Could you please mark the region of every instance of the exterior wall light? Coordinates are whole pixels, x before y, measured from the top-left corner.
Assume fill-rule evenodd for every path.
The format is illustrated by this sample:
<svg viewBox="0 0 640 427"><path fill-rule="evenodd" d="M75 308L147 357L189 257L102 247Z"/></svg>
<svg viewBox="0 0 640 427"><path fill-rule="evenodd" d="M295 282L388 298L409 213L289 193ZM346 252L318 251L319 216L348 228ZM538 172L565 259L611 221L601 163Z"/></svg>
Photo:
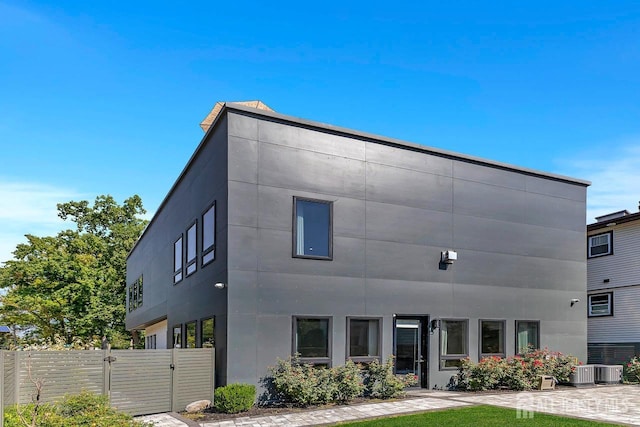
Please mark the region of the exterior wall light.
<svg viewBox="0 0 640 427"><path fill-rule="evenodd" d="M441 251L441 262L447 264L452 264L458 259L458 255L456 251L451 250Z"/></svg>
<svg viewBox="0 0 640 427"><path fill-rule="evenodd" d="M570 300L570 304L572 308L575 304L576 304L580 302L580 300L576 298L574 298Z"/></svg>
<svg viewBox="0 0 640 427"><path fill-rule="evenodd" d="M218 283L215 283L214 287L217 289L223 289L227 287L227 285L226 284L221 282L216 282Z"/></svg>

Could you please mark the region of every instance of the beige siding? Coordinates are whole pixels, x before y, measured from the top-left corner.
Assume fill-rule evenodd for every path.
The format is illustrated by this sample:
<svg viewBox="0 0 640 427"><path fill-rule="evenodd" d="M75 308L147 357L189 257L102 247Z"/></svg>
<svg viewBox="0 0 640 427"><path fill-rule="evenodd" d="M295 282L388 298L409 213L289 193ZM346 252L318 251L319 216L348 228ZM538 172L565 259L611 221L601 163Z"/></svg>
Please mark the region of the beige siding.
<svg viewBox="0 0 640 427"><path fill-rule="evenodd" d="M587 266L588 283L587 290L591 291L606 288L615 288L640 284L640 221L634 221L589 232L589 236L613 230L613 254L594 258L588 259ZM603 282L608 279L608 283Z"/></svg>
<svg viewBox="0 0 640 427"><path fill-rule="evenodd" d="M612 289L613 295L613 316L593 317L588 318L588 343L613 343L640 342L640 285L628 287Z"/></svg>

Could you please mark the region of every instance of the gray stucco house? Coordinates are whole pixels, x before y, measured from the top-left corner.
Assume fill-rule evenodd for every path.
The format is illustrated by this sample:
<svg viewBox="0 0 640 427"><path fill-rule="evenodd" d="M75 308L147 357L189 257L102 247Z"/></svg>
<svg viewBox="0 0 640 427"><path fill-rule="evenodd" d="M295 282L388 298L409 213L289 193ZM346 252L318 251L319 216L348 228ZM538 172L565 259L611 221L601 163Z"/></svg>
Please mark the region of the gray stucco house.
<svg viewBox="0 0 640 427"><path fill-rule="evenodd" d="M305 361L336 366L349 358L364 362L396 354L398 372L416 372L422 387L443 387L464 356L475 360L486 355L512 356L530 345L574 354L584 361L587 355L585 206L587 182L454 153L275 113L261 103L218 103L202 124L205 136L128 257L128 329L145 330L147 348L216 346L216 385L237 382L256 383L276 361L298 351Z"/></svg>

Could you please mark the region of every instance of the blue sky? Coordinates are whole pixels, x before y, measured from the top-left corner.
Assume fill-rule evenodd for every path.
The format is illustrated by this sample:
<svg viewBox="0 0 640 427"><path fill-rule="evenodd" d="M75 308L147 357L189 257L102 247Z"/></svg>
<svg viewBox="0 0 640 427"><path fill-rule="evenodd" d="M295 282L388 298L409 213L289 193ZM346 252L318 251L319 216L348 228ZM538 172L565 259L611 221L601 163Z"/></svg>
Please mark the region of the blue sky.
<svg viewBox="0 0 640 427"><path fill-rule="evenodd" d="M513 164L590 180L587 218L619 209L637 210L640 190L640 2L539 1L525 2L319 2L116 2L0 0L0 261L8 259L24 234L49 235L66 226L56 219L55 203L111 194L119 200L138 193L152 214L203 136L198 124L215 102L260 99L278 112Z"/></svg>

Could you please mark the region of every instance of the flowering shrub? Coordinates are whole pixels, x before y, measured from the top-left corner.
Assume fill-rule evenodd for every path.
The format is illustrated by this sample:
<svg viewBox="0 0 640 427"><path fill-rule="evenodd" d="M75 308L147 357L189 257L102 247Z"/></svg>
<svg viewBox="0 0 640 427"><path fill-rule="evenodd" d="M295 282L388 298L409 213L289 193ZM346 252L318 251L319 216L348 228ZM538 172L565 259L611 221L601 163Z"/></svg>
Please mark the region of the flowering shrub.
<svg viewBox="0 0 640 427"><path fill-rule="evenodd" d="M575 368L573 366L579 363L577 358L557 352L552 352L545 348L541 350L530 350L525 355L502 358L495 356L481 359L477 364L468 359L463 360L455 382L455 388L471 391L491 390L501 388L515 390L529 390L538 386L541 375L551 375L559 382L568 382L571 374Z"/></svg>
<svg viewBox="0 0 640 427"><path fill-rule="evenodd" d="M636 383L640 382L640 356L634 356L630 361L623 366L623 378L624 382L631 383Z"/></svg>
<svg viewBox="0 0 640 427"><path fill-rule="evenodd" d="M276 366L269 368L269 375L261 381L268 390L267 395L268 400L275 401L296 406L305 406L335 402L347 402L359 396L386 399L399 396L403 393L404 388L416 384L417 379L414 375L398 376L393 373L393 356L383 364L375 360L365 367L350 360L343 365L332 368L318 367L308 364L301 363L298 357L291 357L286 360L278 359Z"/></svg>
<svg viewBox="0 0 640 427"><path fill-rule="evenodd" d="M394 365L394 359L391 355L383 365L376 360L372 361L364 370L365 395L372 398L387 399L397 397L403 394L404 388L417 384L417 378L412 374L401 376L395 375L393 371Z"/></svg>

